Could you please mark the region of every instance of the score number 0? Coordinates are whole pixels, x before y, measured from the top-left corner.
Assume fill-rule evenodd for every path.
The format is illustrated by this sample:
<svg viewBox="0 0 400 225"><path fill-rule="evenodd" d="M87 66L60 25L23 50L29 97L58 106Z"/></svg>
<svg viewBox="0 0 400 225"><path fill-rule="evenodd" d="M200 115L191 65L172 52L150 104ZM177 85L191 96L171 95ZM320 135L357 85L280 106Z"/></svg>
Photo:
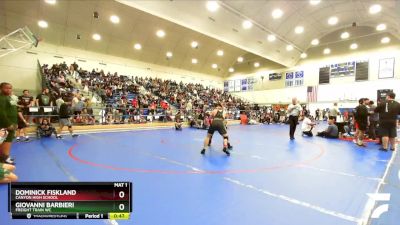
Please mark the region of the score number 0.
<svg viewBox="0 0 400 225"><path fill-rule="evenodd" d="M120 199L123 199L125 196L125 192L124 191L120 191L118 195ZM119 210L123 211L125 209L125 205L122 203L120 204L119 205Z"/></svg>

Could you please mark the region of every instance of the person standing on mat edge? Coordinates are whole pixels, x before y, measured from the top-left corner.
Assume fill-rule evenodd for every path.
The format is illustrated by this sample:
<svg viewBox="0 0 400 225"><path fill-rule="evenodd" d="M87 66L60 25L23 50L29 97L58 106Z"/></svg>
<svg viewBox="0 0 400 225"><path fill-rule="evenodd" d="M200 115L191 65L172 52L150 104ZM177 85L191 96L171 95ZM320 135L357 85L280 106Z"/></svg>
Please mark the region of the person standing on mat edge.
<svg viewBox="0 0 400 225"><path fill-rule="evenodd" d="M40 107L39 108L38 115L39 113L39 124L42 122L43 118L48 118L46 119L50 122L51 121L50 117L46 117L51 114L47 112L45 112L44 108L47 107L51 107L53 106L53 102L49 93L49 89L46 87L44 87L42 93L37 96L36 101L36 106Z"/></svg>
<svg viewBox="0 0 400 225"><path fill-rule="evenodd" d="M62 139L62 138L61 134L64 126L67 126L70 133L72 137L77 137L78 135L73 133L72 125L71 120L71 109L69 105L67 105L71 103L69 102L65 103L64 103L60 106L59 115L59 129L56 135L57 140L58 139Z"/></svg>
<svg viewBox="0 0 400 225"><path fill-rule="evenodd" d="M337 116L340 115L340 111L338 109L338 104L336 103L334 103L333 107L329 109L328 115L328 119L334 119L334 122L338 121L337 120Z"/></svg>
<svg viewBox="0 0 400 225"><path fill-rule="evenodd" d="M392 92L387 94L386 101L381 102L374 111L379 114L379 132L382 137L382 148L379 150L387 151L390 143L391 147L390 150L394 151L396 146L397 128L397 117L400 113L400 104L394 100L396 95Z"/></svg>
<svg viewBox="0 0 400 225"><path fill-rule="evenodd" d="M362 98L359 100L359 104L355 109L354 115L356 126L355 143L359 146L366 147L366 146L363 141L364 139L364 135L368 125L368 115L369 117L368 108L365 106L368 104L369 100L368 98Z"/></svg>
<svg viewBox="0 0 400 225"><path fill-rule="evenodd" d="M10 157L10 153L13 139L15 135L15 131L17 127L18 119L17 107L17 103L11 100L12 90L12 84L4 82L0 84L0 129L4 129L8 131L8 134L4 142L0 144L0 163L14 164L14 160Z"/></svg>
<svg viewBox="0 0 400 225"><path fill-rule="evenodd" d="M299 116L302 110L302 108L300 104L298 102L296 97L292 98L292 104L289 105L287 111L289 116L290 134L290 140L295 140L294 135L298 121Z"/></svg>
<svg viewBox="0 0 400 225"><path fill-rule="evenodd" d="M211 124L208 130L208 133L204 141L204 145L202 151L201 149L201 154L203 154L204 155L206 150L211 143L211 139L215 131L218 131L219 133L223 138L223 151L227 156L231 156L228 150L226 149L232 149L232 146L230 145L228 136L225 124L224 123L224 119L223 108L221 103L216 103L215 105L215 109L211 112L211 116L213 119Z"/></svg>
<svg viewBox="0 0 400 225"><path fill-rule="evenodd" d="M368 133L369 139L374 140L376 140L376 131L377 125L379 118L379 114L377 113L375 113L376 106L373 101L369 101L369 129Z"/></svg>

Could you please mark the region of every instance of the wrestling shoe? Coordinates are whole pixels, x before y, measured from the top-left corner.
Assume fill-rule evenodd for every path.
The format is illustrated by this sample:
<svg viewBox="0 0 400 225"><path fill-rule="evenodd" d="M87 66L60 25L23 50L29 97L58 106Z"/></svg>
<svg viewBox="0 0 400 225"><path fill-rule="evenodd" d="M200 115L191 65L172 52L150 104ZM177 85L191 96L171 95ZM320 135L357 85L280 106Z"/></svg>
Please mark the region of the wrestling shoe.
<svg viewBox="0 0 400 225"><path fill-rule="evenodd" d="M80 136L77 134L72 134L73 139L74 138Z"/></svg>
<svg viewBox="0 0 400 225"><path fill-rule="evenodd" d="M202 149L201 152L202 155L204 155L206 150L204 149Z"/></svg>
<svg viewBox="0 0 400 225"><path fill-rule="evenodd" d="M13 158L9 157L3 162L6 164L15 165L15 160Z"/></svg>
<svg viewBox="0 0 400 225"><path fill-rule="evenodd" d="M228 149L231 150L233 149L233 146L229 144L228 145Z"/></svg>
<svg viewBox="0 0 400 225"><path fill-rule="evenodd" d="M231 156L230 155L229 151L225 148L224 147L223 151L227 156Z"/></svg>
<svg viewBox="0 0 400 225"><path fill-rule="evenodd" d="M60 135L55 137L58 139L62 139L64 138Z"/></svg>
<svg viewBox="0 0 400 225"><path fill-rule="evenodd" d="M381 151L387 152L389 150L387 149L386 149L382 147L378 149Z"/></svg>

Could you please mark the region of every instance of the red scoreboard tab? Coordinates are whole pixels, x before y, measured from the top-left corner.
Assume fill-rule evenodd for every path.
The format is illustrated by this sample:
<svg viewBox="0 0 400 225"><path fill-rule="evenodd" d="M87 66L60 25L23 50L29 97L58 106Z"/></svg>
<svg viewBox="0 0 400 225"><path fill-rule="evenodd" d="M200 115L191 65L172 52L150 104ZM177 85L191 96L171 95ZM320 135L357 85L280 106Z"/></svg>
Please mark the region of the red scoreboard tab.
<svg viewBox="0 0 400 225"><path fill-rule="evenodd" d="M14 219L54 218L73 219L103 219L108 217L112 214L115 215L116 213L123 214L129 218L129 214L132 210L132 182L61 182L57 183L53 182L21 182L9 184L9 211Z"/></svg>

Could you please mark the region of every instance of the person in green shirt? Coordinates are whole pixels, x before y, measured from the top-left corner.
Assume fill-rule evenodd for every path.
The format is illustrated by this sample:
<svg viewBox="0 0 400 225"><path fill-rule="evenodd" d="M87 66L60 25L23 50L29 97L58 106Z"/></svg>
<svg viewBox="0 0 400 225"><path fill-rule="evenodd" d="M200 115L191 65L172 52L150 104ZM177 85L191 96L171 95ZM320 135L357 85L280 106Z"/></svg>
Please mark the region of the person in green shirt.
<svg viewBox="0 0 400 225"><path fill-rule="evenodd" d="M10 157L10 153L12 142L14 138L15 134L15 130L17 127L18 119L17 106L16 102L12 101L11 97L12 91L12 85L8 83L4 82L0 84L0 129L5 129L9 132L7 136L3 143L0 144L0 163L14 164L13 160Z"/></svg>
<svg viewBox="0 0 400 225"><path fill-rule="evenodd" d="M8 164L4 164L0 163L0 184L3 183L5 183L14 182L18 180L18 177L14 174L15 166Z"/></svg>

